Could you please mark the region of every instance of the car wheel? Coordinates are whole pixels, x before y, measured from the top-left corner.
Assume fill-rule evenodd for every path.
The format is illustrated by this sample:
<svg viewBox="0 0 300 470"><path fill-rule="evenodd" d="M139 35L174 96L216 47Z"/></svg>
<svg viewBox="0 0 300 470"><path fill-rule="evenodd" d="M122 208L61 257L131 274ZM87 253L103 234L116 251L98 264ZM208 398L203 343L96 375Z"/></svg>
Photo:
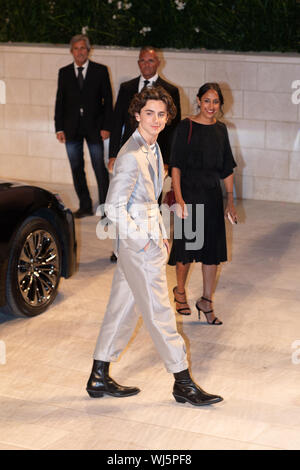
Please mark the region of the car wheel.
<svg viewBox="0 0 300 470"><path fill-rule="evenodd" d="M23 316L32 317L44 312L53 301L55 299L61 275L61 266L62 262L61 251L58 235L54 227L46 220L42 218L33 216L26 219L19 229L14 239L10 253L8 267L6 287L7 306L9 311L14 314Z"/></svg>

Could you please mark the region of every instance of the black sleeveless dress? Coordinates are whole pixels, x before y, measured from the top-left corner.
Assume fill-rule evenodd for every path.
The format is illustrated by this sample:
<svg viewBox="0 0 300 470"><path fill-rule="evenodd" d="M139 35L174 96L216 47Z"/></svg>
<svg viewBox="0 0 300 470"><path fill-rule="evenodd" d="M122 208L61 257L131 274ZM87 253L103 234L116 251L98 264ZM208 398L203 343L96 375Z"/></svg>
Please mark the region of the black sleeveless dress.
<svg viewBox="0 0 300 470"><path fill-rule="evenodd" d="M181 187L183 199L188 206L189 218L180 220L175 214L174 221L174 237L168 265L175 265L178 261L184 264L195 261L210 265L227 261L226 237L222 191L220 181L233 173L233 169L236 165L232 152L228 136L226 125L218 120L215 124L207 125L197 123L186 118L178 125L174 135L170 163L170 167L178 167L181 171Z"/></svg>

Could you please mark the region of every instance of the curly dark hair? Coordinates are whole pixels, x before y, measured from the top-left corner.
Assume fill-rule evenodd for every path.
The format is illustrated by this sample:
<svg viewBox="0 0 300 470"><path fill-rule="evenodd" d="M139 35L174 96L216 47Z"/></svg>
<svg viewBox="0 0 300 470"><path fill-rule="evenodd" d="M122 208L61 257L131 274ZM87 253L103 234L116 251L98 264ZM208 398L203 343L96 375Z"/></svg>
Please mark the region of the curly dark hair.
<svg viewBox="0 0 300 470"><path fill-rule="evenodd" d="M164 88L160 86L154 86L150 87L145 87L140 93L136 93L133 98L130 104L128 111L132 119L132 121L137 128L137 122L135 118L136 113L140 114L141 110L146 104L148 100L163 101L166 105L168 115L168 119L167 124L169 124L175 117L177 113L177 110L172 98L168 92Z"/></svg>

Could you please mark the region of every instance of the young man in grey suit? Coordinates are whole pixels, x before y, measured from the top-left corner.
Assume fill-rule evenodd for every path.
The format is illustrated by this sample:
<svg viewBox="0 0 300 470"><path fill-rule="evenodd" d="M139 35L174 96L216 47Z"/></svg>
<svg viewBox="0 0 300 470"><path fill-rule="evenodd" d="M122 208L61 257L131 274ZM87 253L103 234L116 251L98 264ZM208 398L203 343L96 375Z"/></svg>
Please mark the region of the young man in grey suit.
<svg viewBox="0 0 300 470"><path fill-rule="evenodd" d="M121 147L129 138L135 130L129 112L129 106L135 94L139 92L146 86L159 86L164 88L171 96L176 107L177 111L175 118L162 131L158 137L158 141L166 170L167 172L170 155L172 136L175 129L181 118L181 114L180 97L178 88L160 77L158 73L160 62L156 49L151 46L145 46L140 49L138 64L141 74L137 77L128 81L121 83L116 103L114 108L113 121L113 125L110 137L109 150L109 161L108 167L111 172L117 155ZM116 255L113 253L110 258L112 262L116 262Z"/></svg>
<svg viewBox="0 0 300 470"><path fill-rule="evenodd" d="M92 398L106 396L125 397L137 394L140 390L135 387L125 387L118 384L109 376L109 365L111 361L116 361L128 342L135 328L137 321L136 305L168 372L173 373L175 378L173 394L176 401L198 406L216 403L222 400L221 396L208 394L194 383L189 373L184 341L177 331L175 317L169 301L166 277L166 263L169 251L168 241L157 201L162 190L163 180L163 163L159 147L156 141L158 135L164 128L168 120L173 118L176 113L172 99L162 87L146 88L135 97L130 106L130 114L135 117L139 126L120 151L114 166L114 173L110 184L105 206L105 211L109 219L115 224L117 231L117 240L118 261L113 280L111 293L95 350L93 367L87 386L87 391Z"/></svg>

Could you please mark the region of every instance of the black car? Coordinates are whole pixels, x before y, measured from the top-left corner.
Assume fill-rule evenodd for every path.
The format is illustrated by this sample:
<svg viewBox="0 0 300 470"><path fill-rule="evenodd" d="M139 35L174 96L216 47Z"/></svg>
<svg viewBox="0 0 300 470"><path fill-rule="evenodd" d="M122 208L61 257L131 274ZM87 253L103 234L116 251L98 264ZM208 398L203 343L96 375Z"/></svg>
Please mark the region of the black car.
<svg viewBox="0 0 300 470"><path fill-rule="evenodd" d="M61 276L68 278L74 273L76 266L76 242L73 215L71 211L65 207L57 195L38 187L21 184L14 184L0 181L0 310L18 315L30 317L37 315L45 311L55 298Z"/></svg>

